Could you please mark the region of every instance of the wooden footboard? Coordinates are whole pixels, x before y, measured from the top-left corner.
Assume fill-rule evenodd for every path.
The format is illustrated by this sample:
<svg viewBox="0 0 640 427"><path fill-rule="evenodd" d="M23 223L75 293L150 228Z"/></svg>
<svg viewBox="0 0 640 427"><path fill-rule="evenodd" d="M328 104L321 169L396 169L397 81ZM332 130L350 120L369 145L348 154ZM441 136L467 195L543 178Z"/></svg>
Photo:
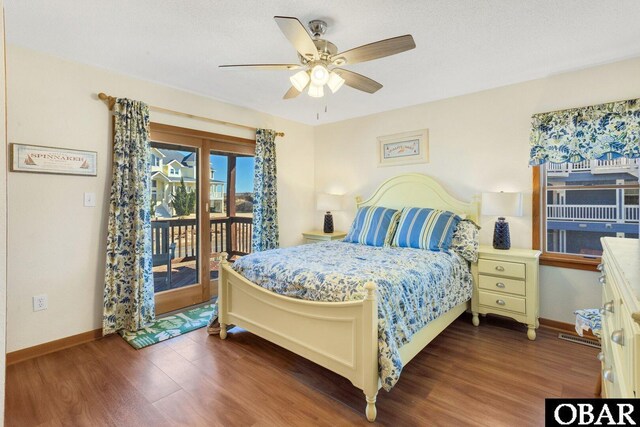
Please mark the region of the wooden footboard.
<svg viewBox="0 0 640 427"><path fill-rule="evenodd" d="M348 379L365 393L367 402L366 415L371 422L376 418L375 403L379 384L378 373L377 306L375 285L371 283L366 284L367 296L363 301L335 302L319 302L302 300L279 295L254 284L233 270L227 262L223 261L220 266L218 302L222 339L226 338L226 325L234 324L314 362Z"/></svg>
<svg viewBox="0 0 640 427"><path fill-rule="evenodd" d="M218 305L222 339L227 338L226 325L234 324L268 340L349 379L355 386L363 390L367 403L365 411L368 421L374 421L376 417L375 405L377 393L380 387L378 368L378 343L376 286L372 283L366 284L367 296L363 301L337 302L319 302L302 300L279 295L253 283L234 271L227 262L223 261L220 266ZM411 341L399 349L403 364L407 363L444 329L468 308L468 301L455 307L416 333Z"/></svg>

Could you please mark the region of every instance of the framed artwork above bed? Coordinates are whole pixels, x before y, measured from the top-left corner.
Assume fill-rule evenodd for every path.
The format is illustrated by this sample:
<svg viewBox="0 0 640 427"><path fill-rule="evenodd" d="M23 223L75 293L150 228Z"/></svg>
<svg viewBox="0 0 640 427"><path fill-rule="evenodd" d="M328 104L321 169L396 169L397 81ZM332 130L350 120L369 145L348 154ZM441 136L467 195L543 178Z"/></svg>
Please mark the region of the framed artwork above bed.
<svg viewBox="0 0 640 427"><path fill-rule="evenodd" d="M378 166L390 166L411 164L424 163L428 163L429 159L428 146L428 128L419 130L378 137Z"/></svg>

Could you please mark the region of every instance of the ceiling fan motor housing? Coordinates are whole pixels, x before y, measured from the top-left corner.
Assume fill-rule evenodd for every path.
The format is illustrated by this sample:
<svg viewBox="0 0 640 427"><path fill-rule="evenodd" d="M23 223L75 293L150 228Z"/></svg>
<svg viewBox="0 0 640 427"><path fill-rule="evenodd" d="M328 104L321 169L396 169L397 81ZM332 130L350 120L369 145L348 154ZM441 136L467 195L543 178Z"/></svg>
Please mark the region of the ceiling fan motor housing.
<svg viewBox="0 0 640 427"><path fill-rule="evenodd" d="M309 21L308 25L314 38L318 38L322 37L325 33L327 28L327 24L325 21L317 19L318 20L313 20Z"/></svg>

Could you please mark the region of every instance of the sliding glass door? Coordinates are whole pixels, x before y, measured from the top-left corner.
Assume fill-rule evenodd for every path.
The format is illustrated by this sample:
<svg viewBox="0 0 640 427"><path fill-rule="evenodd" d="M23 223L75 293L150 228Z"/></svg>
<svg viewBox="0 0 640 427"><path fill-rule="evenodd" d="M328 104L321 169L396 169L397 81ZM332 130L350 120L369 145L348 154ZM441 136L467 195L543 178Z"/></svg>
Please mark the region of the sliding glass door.
<svg viewBox="0 0 640 427"><path fill-rule="evenodd" d="M198 151L196 148L152 142L151 171L152 192L151 197L153 263L154 287L156 293L181 288L199 283L198 264L199 228L198 223L198 210L199 200L198 196L199 180L197 174Z"/></svg>
<svg viewBox="0 0 640 427"><path fill-rule="evenodd" d="M221 254L226 253L230 258L251 252L251 238L254 141L188 129L151 123L151 182L152 240L154 285L156 298L156 313L163 313L210 300L217 294L218 265Z"/></svg>
<svg viewBox="0 0 640 427"><path fill-rule="evenodd" d="M219 254L224 252L231 259L251 252L251 245L253 210L253 188L254 160L253 156L210 150L210 164L211 168L209 200L210 210L209 214L211 227L210 232L211 251L210 274L211 279L217 279Z"/></svg>

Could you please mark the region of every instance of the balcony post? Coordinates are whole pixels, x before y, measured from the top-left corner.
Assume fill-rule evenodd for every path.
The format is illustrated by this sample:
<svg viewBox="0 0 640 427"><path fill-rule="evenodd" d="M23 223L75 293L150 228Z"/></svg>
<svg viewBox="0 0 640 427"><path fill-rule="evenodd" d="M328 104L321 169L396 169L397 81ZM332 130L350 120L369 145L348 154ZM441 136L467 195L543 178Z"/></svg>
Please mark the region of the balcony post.
<svg viewBox="0 0 640 427"><path fill-rule="evenodd" d="M236 190L236 156L232 155L228 155L227 186L227 213L228 219L226 223L226 242L227 246L226 251L229 257L233 256L236 249L234 246L236 240L235 237L235 228L233 224L233 220L236 215L236 202L235 204L236 196L235 194Z"/></svg>

